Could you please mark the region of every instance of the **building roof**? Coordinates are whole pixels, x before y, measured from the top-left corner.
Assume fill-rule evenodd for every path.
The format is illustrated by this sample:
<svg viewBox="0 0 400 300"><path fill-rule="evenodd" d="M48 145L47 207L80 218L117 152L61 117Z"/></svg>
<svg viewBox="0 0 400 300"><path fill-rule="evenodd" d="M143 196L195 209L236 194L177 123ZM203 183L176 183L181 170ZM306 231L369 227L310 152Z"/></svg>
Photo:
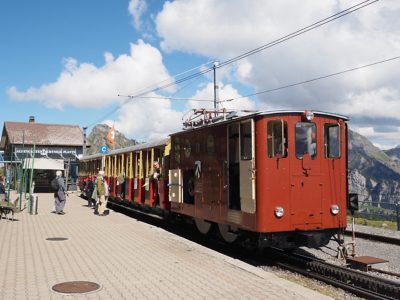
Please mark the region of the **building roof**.
<svg viewBox="0 0 400 300"><path fill-rule="evenodd" d="M4 148L8 138L8 142L14 144L38 145L65 146L83 146L83 133L81 128L77 125L44 124L32 122L5 122L1 139L0 148Z"/></svg>

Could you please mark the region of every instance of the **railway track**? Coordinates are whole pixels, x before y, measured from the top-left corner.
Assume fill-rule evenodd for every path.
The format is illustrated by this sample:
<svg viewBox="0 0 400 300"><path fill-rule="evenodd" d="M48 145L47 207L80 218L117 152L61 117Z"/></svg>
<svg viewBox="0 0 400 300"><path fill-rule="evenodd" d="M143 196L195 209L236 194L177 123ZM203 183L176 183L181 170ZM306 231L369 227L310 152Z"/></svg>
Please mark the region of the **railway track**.
<svg viewBox="0 0 400 300"><path fill-rule="evenodd" d="M372 234L368 233L360 232L355 232L355 237L369 240L381 242L396 245L400 245L400 239L396 238L379 235ZM346 235L351 236L352 234L352 232L350 230L346 230L345 233Z"/></svg>
<svg viewBox="0 0 400 300"><path fill-rule="evenodd" d="M209 239L205 239L203 235L197 234L195 230L191 230L186 226L176 226L162 220L160 216L132 208L117 202L109 202L111 208L142 220L191 240L204 246L227 255L259 267L263 265L274 265L286 270L300 274L323 282L330 285L340 288L357 296L368 299L400 299L400 282L393 281L358 271L335 265L330 264L318 259L298 254L289 253L276 249L268 249L260 253L228 245L218 240Z"/></svg>
<svg viewBox="0 0 400 300"><path fill-rule="evenodd" d="M267 256L274 261L273 264L284 269L304 275L304 276L313 278L352 293L357 296L369 299L400 299L400 282L393 281L358 271L327 263L323 261L297 254L289 254L276 249L270 249Z"/></svg>

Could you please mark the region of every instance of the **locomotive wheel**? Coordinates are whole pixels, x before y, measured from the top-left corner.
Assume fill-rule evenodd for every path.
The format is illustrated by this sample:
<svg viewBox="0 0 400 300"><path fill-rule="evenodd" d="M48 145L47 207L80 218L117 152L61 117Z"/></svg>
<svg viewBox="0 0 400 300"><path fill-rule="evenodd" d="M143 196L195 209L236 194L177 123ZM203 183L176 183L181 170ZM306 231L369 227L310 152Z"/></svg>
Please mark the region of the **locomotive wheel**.
<svg viewBox="0 0 400 300"><path fill-rule="evenodd" d="M223 240L228 243L232 243L236 241L238 237L238 232L236 227L225 224L218 224L218 226L219 232Z"/></svg>
<svg viewBox="0 0 400 300"><path fill-rule="evenodd" d="M212 223L209 222L202 219L194 218L196 227L200 233L205 234L209 233L210 230L212 226Z"/></svg>

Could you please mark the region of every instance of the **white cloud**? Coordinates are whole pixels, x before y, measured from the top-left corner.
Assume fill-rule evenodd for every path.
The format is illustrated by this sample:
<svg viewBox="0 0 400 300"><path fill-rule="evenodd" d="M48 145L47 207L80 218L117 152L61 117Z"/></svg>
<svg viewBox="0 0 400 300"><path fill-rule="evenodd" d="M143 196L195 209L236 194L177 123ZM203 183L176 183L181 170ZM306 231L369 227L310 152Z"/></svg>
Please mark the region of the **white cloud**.
<svg viewBox="0 0 400 300"><path fill-rule="evenodd" d="M115 121L115 128L119 131L123 132L126 136L131 136L140 141L148 141L161 139L167 137L167 135L180 129L182 125L182 113L172 109L170 101L161 99L134 99L121 106ZM114 121L109 120L105 123L112 125ZM158 95L152 94L150 96L156 96Z"/></svg>
<svg viewBox="0 0 400 300"><path fill-rule="evenodd" d="M337 109L342 112L347 112L354 116L368 116L371 118L391 118L395 119L399 117L400 107L400 93L399 89L382 87L374 90L370 90L359 93L355 95L349 95L346 102L340 104Z"/></svg>
<svg viewBox="0 0 400 300"><path fill-rule="evenodd" d="M15 87L8 88L8 94L11 99L22 101L38 101L48 107L59 108L69 105L81 108L84 107L105 107L115 102L124 101L117 94L131 94L138 90L155 83L170 78L168 72L163 64L161 54L157 49L146 43L140 41L136 44L131 44L131 50L130 54L123 54L115 59L110 52L105 54L105 62L103 66L97 67L90 63L79 63L76 59L70 58L66 59L64 63L64 68L57 80L55 82L44 84L39 87L31 87L25 91L20 91Z"/></svg>
<svg viewBox="0 0 400 300"><path fill-rule="evenodd" d="M132 15L133 19L134 26L136 30L140 30L142 25L142 21L141 19L143 14L145 13L147 9L147 5L145 0L130 0L128 7L128 12Z"/></svg>
<svg viewBox="0 0 400 300"><path fill-rule="evenodd" d="M238 0L225 1L213 0L181 0L167 2L155 20L158 33L161 39L161 48L169 52L180 51L218 59L224 61L274 40L360 2L356 0L330 0L322 1L306 0L302 1L290 0L282 2L278 0L249 2ZM400 1L389 0L378 2L312 31L254 55L248 57L232 69L236 79L254 88L256 92L275 88L400 55ZM390 115L400 121L400 116L394 116L399 109L400 96L398 83L400 79L399 73L400 59L383 64L341 75L336 77L261 95L259 96L260 106L266 103L268 107L301 109L301 108L325 110L346 114L369 114ZM381 119L375 119L370 126L377 127ZM376 133L376 138L385 134ZM370 100L373 104L366 104ZM396 144L400 144L399 137Z"/></svg>
<svg viewBox="0 0 400 300"><path fill-rule="evenodd" d="M164 137L181 127L181 113L173 109L169 100L134 99L129 101L124 97L118 97L118 94L127 95L143 89L159 82L171 79L163 63L161 54L157 49L139 40L138 44L131 44L131 52L114 58L111 53L106 53L104 65L99 67L89 63L80 63L75 59L69 58L64 61L64 68L57 80L37 87L31 87L25 91L20 91L15 87L8 88L8 93L11 99L19 101L37 101L48 107L61 109L65 106L71 106L79 108L89 107L94 109L108 106L116 103L121 105L116 115L115 125L118 130L128 136L144 141ZM175 87L171 87L168 91L173 91Z"/></svg>
<svg viewBox="0 0 400 300"><path fill-rule="evenodd" d="M213 102L201 102L195 101L195 99L208 100L206 99L214 100L214 83L209 83L203 88L197 91L191 99L194 99L188 102L187 109L204 108L211 109L215 106ZM229 110L255 110L256 108L255 102L250 99L245 97L237 100L226 102L222 102L219 104L219 108L225 108ZM220 100L223 100L237 98L241 96L237 90L233 86L229 84L225 85L221 82L217 85L219 86L218 95Z"/></svg>
<svg viewBox="0 0 400 300"><path fill-rule="evenodd" d="M400 144L399 143L399 138L400 130L396 129L390 132L376 132L374 128L372 127L362 127L352 126L349 128L366 137L372 141L375 146L381 149L390 149L395 147Z"/></svg>

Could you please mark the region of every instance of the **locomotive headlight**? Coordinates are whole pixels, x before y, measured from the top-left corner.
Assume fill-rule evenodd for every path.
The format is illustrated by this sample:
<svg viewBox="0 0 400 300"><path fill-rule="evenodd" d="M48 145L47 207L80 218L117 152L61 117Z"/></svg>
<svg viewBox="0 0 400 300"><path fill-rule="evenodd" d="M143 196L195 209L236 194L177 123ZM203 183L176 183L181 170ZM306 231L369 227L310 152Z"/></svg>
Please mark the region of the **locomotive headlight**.
<svg viewBox="0 0 400 300"><path fill-rule="evenodd" d="M314 119L314 113L312 111L308 110L305 111L305 116L308 121L310 121Z"/></svg>
<svg viewBox="0 0 400 300"><path fill-rule="evenodd" d="M276 207L275 210L275 215L277 218L281 218L284 214L284 210L283 207Z"/></svg>
<svg viewBox="0 0 400 300"><path fill-rule="evenodd" d="M339 206L335 204L333 205L331 205L330 209L332 214L335 215L337 215L339 212Z"/></svg>

